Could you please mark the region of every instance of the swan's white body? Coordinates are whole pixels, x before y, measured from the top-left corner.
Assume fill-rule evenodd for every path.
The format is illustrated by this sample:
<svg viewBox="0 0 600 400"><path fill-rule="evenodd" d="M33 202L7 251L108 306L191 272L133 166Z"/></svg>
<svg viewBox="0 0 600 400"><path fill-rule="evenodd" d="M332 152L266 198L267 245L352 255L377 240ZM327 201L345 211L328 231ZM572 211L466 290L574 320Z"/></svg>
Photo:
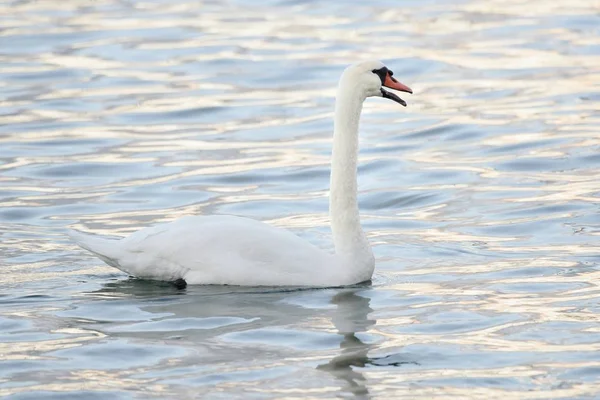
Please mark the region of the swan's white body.
<svg viewBox="0 0 600 400"><path fill-rule="evenodd" d="M288 231L251 219L232 216L199 216L182 218L173 222L143 229L122 240L109 240L72 231L71 236L81 247L88 250L110 265L136 277L169 281L183 279L189 284L270 285L333 286L352 284L370 280L374 269L374 257L360 224L357 200L357 185L358 125L363 101L370 96L381 96L381 81L372 71L384 67L380 62L367 62L351 66L345 70L339 82L335 114L330 196L330 214L336 254L325 252Z"/></svg>
<svg viewBox="0 0 600 400"><path fill-rule="evenodd" d="M290 232L249 218L216 215L184 217L173 222L141 230L124 239L113 241L80 234L72 234L73 238L83 247L94 253L110 265L137 277L169 281L181 278L190 284L266 285L271 286L286 285L331 286L355 283L370 279L368 270L361 275L352 275L352 269L347 268L333 255L325 252Z"/></svg>

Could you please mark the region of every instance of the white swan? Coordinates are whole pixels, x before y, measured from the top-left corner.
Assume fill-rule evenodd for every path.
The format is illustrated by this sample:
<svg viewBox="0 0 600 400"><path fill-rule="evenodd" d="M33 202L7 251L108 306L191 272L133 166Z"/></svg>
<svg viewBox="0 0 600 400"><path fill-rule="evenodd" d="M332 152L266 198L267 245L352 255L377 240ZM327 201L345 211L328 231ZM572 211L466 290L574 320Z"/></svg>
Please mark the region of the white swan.
<svg viewBox="0 0 600 400"><path fill-rule="evenodd" d="M109 240L72 231L70 235L79 246L93 253L109 265L137 277L156 280L175 281L185 280L187 284L220 284L258 286L296 285L303 286L342 286L370 280L374 269L374 257L368 241L361 227L357 199L357 180L358 130L363 101L368 97L385 97L406 106L405 101L381 86L412 93L411 89L397 81L389 70L378 60L350 65L343 73L339 82L336 99L330 189L330 217L336 254L329 254L286 230L247 218L232 216L190 216L165 224L143 229L121 240Z"/></svg>

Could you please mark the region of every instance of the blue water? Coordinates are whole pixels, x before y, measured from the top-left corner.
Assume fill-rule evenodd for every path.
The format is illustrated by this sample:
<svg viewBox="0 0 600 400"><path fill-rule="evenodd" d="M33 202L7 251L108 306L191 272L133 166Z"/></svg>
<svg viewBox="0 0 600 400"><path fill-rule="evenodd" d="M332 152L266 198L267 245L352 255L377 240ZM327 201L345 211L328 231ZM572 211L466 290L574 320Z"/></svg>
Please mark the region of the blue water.
<svg viewBox="0 0 600 400"><path fill-rule="evenodd" d="M400 398L423 399L580 399L600 397L600 209L600 10L592 0L522 1L509 0L328 2L292 1L105 1L99 2L14 1L0 3L0 396L16 399L213 399ZM381 58L416 94L406 97L408 108L380 99L367 100L362 118L359 178L361 216L377 260L373 283L340 289L312 290L190 286L181 291L170 285L132 280L76 247L65 236L67 227L102 235L124 236L143 227L188 215L221 213L253 217L291 230L322 247L331 250L327 205L333 106L337 79L345 66L362 58Z"/></svg>

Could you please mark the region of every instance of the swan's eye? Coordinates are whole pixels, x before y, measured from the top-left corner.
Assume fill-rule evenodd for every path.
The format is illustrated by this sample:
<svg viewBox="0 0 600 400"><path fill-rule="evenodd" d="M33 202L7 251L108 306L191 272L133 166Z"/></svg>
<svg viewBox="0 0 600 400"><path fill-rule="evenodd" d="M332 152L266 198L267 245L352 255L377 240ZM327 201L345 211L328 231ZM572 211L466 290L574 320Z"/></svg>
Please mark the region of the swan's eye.
<svg viewBox="0 0 600 400"><path fill-rule="evenodd" d="M386 78L389 71L388 71L387 67L381 67L383 68L371 70L373 71L372 72L376 74L380 79L382 84L382 86L385 81Z"/></svg>

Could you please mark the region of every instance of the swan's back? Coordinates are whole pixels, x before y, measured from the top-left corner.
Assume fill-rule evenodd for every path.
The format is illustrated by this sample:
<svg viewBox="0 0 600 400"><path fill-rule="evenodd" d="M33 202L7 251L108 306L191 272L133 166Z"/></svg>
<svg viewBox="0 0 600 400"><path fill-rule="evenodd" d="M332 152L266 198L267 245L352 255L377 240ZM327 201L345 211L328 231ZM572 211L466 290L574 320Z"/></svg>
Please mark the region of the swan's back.
<svg viewBox="0 0 600 400"><path fill-rule="evenodd" d="M107 246L107 241L103 239L103 249L99 250L91 244L87 245L84 239L77 239L81 246L93 252L106 262L134 276L164 280L185 279L188 284L276 285L307 285L326 286L340 283L340 273L337 259L288 231L246 218L231 216L196 216L182 218L176 221L141 230L124 239L113 242L112 248Z"/></svg>

